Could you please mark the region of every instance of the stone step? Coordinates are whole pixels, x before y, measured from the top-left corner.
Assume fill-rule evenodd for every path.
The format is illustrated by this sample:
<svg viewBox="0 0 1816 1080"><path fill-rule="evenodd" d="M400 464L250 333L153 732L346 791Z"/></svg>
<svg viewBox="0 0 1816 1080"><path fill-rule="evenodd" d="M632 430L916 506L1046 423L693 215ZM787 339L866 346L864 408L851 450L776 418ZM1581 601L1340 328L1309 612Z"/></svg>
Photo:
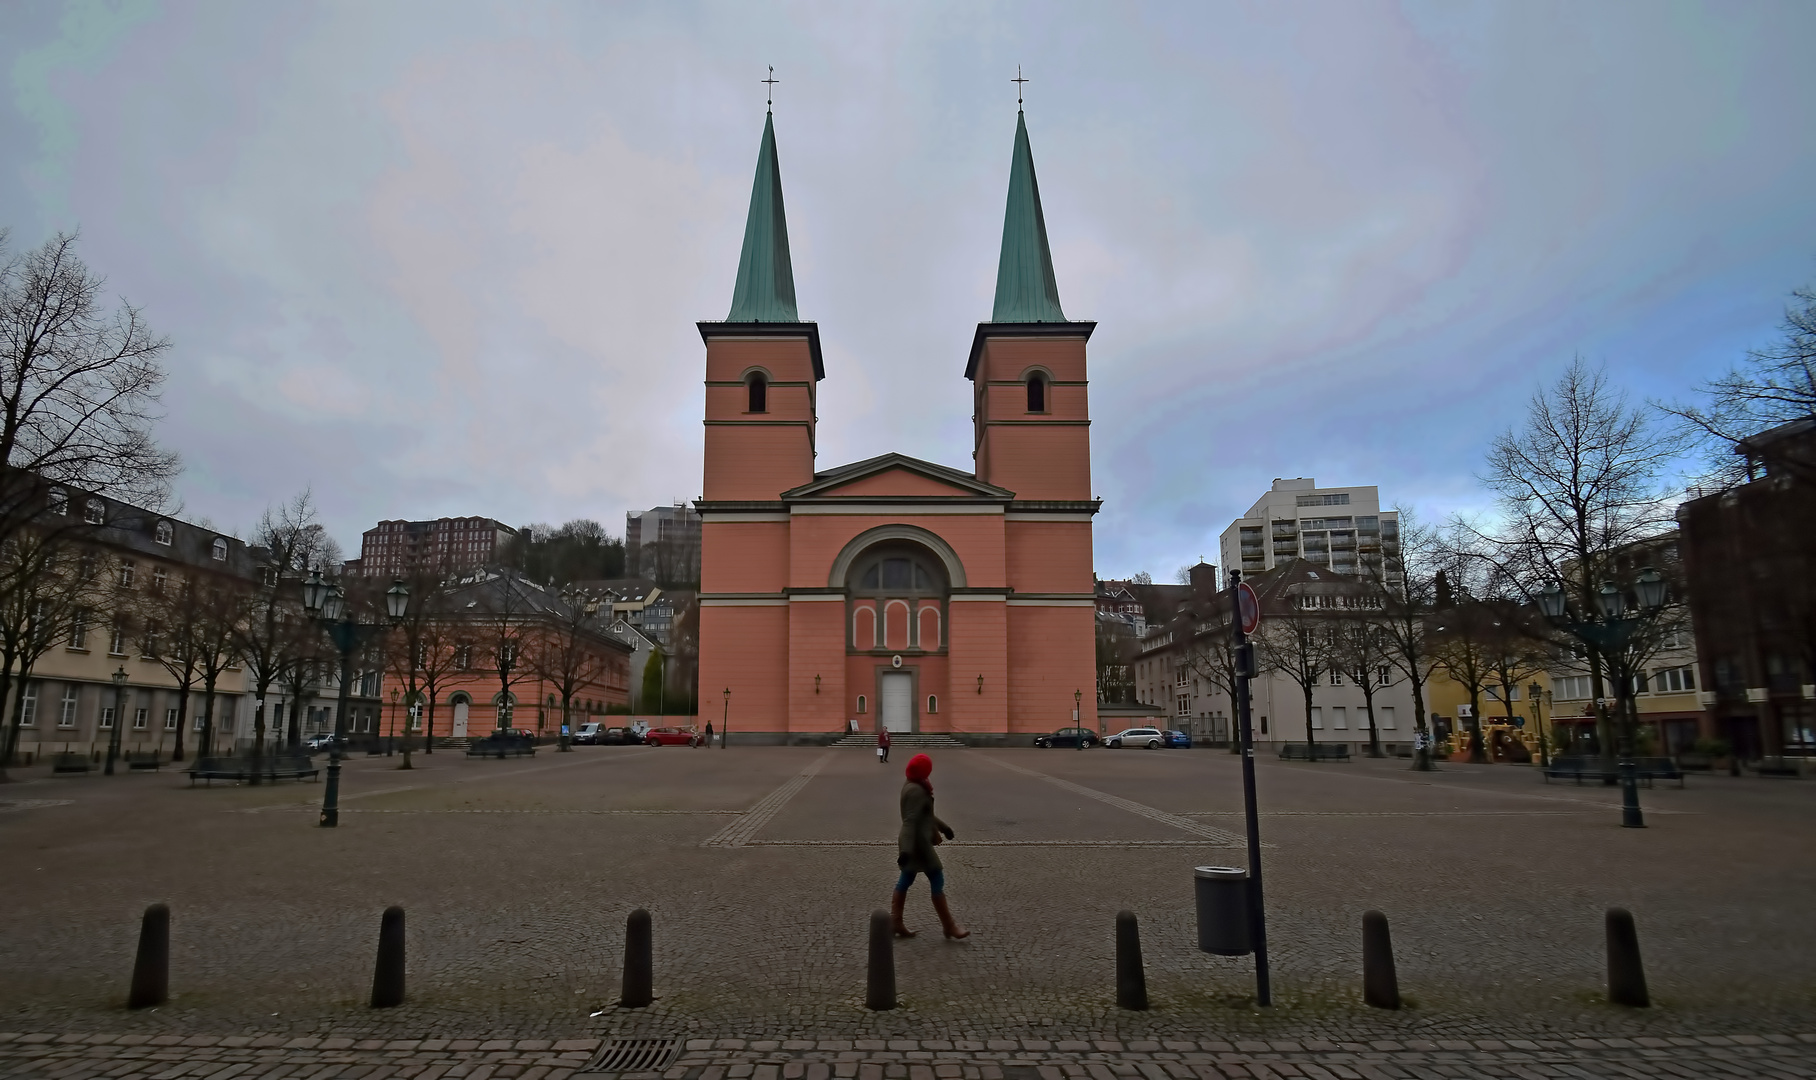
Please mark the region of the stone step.
<svg viewBox="0 0 1816 1080"><path fill-rule="evenodd" d="M943 734L923 734L901 733L891 735L892 748L916 749L939 748L963 748L966 744ZM831 746L875 749L877 742L876 736L872 734L846 735Z"/></svg>

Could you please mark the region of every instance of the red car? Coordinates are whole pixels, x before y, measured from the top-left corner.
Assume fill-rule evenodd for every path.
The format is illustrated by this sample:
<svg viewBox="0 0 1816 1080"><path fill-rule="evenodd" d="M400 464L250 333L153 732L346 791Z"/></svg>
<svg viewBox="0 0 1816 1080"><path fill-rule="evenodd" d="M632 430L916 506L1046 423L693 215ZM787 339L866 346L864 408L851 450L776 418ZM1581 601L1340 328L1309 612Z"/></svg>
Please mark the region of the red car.
<svg viewBox="0 0 1816 1080"><path fill-rule="evenodd" d="M651 746L676 745L697 746L701 740L701 736L693 730L673 727L652 728L646 735L645 744Z"/></svg>

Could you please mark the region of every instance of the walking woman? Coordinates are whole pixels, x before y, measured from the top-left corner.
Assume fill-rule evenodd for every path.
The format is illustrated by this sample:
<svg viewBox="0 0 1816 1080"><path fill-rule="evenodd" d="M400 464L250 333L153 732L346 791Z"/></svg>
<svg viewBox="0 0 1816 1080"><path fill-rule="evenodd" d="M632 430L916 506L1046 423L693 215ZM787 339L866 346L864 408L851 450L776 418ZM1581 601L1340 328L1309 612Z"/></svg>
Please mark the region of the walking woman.
<svg viewBox="0 0 1816 1080"><path fill-rule="evenodd" d="M958 925L951 913L944 892L943 866L934 848L945 839L954 839L954 831L936 816L930 781L932 762L926 754L916 754L907 765L905 782L900 796L901 824L898 846L898 865L901 872L893 893L891 911L895 936L907 938L917 933L906 928L903 920L906 895L917 874L925 872L931 889L932 901L947 938L961 939L969 936L969 932Z"/></svg>
<svg viewBox="0 0 1816 1080"><path fill-rule="evenodd" d="M885 727L878 730L877 741L879 763L887 763L891 742L889 731Z"/></svg>

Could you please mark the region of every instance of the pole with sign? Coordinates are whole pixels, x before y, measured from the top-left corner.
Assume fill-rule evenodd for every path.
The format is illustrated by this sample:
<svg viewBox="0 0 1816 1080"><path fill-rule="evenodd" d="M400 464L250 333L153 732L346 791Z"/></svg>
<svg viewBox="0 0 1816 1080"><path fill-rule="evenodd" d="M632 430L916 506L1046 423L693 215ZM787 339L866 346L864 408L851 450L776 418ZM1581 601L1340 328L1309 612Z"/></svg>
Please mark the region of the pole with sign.
<svg viewBox="0 0 1816 1080"><path fill-rule="evenodd" d="M1265 911L1263 898L1261 853L1255 779L1254 744L1249 682L1256 674L1254 647L1249 638L1258 628L1261 618L1260 604L1254 590L1242 580L1240 571L1230 571L1237 721L1242 755L1242 775L1248 856L1250 937L1255 959L1257 1004L1271 1006L1271 987L1266 945Z"/></svg>

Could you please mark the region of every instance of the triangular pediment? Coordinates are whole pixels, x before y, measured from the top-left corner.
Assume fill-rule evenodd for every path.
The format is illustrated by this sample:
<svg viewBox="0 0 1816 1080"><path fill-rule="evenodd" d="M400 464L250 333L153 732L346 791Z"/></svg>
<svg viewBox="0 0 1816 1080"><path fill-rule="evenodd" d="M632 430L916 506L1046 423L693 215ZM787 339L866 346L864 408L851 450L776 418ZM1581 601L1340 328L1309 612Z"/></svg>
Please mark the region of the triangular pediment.
<svg viewBox="0 0 1816 1080"><path fill-rule="evenodd" d="M891 453L816 474L813 482L782 493L784 499L815 498L883 498L940 499L963 498L1003 500L1012 498L1014 492L977 480L974 475L897 453Z"/></svg>

